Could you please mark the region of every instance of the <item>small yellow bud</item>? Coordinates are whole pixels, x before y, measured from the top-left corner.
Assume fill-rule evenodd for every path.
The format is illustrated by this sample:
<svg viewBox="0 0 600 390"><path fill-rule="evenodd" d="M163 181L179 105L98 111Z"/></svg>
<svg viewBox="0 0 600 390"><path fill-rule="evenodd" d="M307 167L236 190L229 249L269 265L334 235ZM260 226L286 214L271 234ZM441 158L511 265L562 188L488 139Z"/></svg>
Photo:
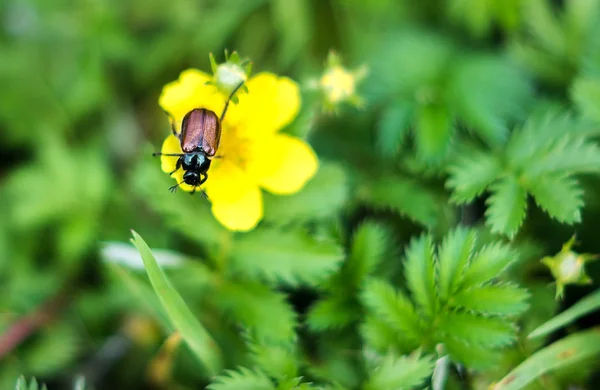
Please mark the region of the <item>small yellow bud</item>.
<svg viewBox="0 0 600 390"><path fill-rule="evenodd" d="M218 64L217 63L212 53L209 55L213 76L212 84L216 85L218 89L226 95L231 94L235 88L239 86L243 82L247 81L251 72L251 64L249 61L241 59L237 52L234 51L230 56L226 50L225 55L226 59L224 63Z"/></svg>
<svg viewBox="0 0 600 390"><path fill-rule="evenodd" d="M336 66L325 72L320 81L321 87L330 103L336 104L347 100L354 95L356 82L354 75L350 72L340 66Z"/></svg>
<svg viewBox="0 0 600 390"><path fill-rule="evenodd" d="M225 63L218 65L215 75L214 76L215 83L218 88L226 94L230 94L241 82L246 82L248 78L244 70L241 66L231 63Z"/></svg>
<svg viewBox="0 0 600 390"><path fill-rule="evenodd" d="M568 242L564 244L560 252L552 257L545 257L540 261L549 268L557 284L556 298L562 298L564 291L564 287L569 284L583 285L584 284L590 284L592 281L585 271L585 262L596 259L598 255L588 254L580 254L570 250L576 241L574 235Z"/></svg>
<svg viewBox="0 0 600 390"><path fill-rule="evenodd" d="M363 105L363 101L357 93L357 85L365 76L368 70L364 66L354 70L349 70L342 66L340 58L335 52L331 51L328 56L325 66L325 71L319 80L313 80L308 84L312 88L321 91L323 98L323 105L325 110L330 111L335 111L342 103L348 103L358 107Z"/></svg>

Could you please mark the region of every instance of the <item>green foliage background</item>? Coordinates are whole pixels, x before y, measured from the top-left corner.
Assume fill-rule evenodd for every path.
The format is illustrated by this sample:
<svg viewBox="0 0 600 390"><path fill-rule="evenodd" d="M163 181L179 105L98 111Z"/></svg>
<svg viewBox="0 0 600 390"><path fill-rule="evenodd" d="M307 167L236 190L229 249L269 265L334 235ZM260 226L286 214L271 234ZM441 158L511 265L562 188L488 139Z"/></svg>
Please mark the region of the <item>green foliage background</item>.
<svg viewBox="0 0 600 390"><path fill-rule="evenodd" d="M558 389L597 384L600 341L592 315L600 303L589 298L571 311L567 309L597 285L567 286L565 300L556 302L552 273L538 260L555 254L575 232L579 242L575 252L600 253L597 224L600 213L600 0L371 0L105 0L5 0L0 7L0 389L39 388L36 382L16 378L35 376L51 390L92 388L321 389L487 388L513 370L516 380L502 388ZM228 232L214 220L204 199L167 192L170 181L151 157L170 129L157 101L161 88L190 66L209 71L209 51L222 61L225 47L253 60L253 70L289 75L304 86L321 76L329 49L337 50L349 70L365 64L370 71L357 90L366 107L339 106L336 115L323 113L319 95L304 88L302 113L286 131L307 138L321 159L320 171L301 193L286 197L265 195L265 218L256 230L241 235ZM561 311L550 329L528 339L529 333ZM587 275L600 281L599 263L588 263ZM127 244L134 228L138 250Z"/></svg>

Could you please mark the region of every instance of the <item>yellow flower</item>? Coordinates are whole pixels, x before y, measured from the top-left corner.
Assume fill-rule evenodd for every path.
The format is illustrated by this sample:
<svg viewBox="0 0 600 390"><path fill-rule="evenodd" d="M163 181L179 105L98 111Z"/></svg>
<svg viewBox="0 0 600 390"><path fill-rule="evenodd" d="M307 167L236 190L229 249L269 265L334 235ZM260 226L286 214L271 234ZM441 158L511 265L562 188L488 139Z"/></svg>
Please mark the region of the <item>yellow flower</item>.
<svg viewBox="0 0 600 390"><path fill-rule="evenodd" d="M247 93L240 90L236 95L239 100L237 104L232 102L223 121L220 146L208 172L208 179L202 187L211 201L213 214L218 221L230 230L245 231L253 229L263 216L263 202L261 189L280 195L292 194L300 190L318 169L318 160L310 146L301 139L279 132L296 117L300 107L299 89L295 81L268 73L260 73L246 82ZM220 116L227 98L211 81L211 76L195 69L183 71L178 80L165 86L159 99L160 106L174 118L179 133L183 116L194 108L207 108ZM163 142L162 153L181 153L180 140L172 134ZM178 157L161 155L162 170L167 173L174 171ZM183 180L183 172L181 168L171 175L180 184ZM179 186L186 191L193 191L193 187L184 183Z"/></svg>

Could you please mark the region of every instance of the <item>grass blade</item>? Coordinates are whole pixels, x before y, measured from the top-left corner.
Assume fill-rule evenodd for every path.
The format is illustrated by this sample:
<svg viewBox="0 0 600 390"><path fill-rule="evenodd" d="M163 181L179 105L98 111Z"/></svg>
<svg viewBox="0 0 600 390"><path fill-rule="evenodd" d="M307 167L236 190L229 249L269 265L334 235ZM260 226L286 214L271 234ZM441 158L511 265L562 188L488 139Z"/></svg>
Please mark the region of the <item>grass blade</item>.
<svg viewBox="0 0 600 390"><path fill-rule="evenodd" d="M496 390L513 390L522 389L537 378L547 373L575 363L587 361L591 364L594 360L590 357L600 354L600 330L597 328L571 335L552 344L535 353L508 374L491 389Z"/></svg>
<svg viewBox="0 0 600 390"><path fill-rule="evenodd" d="M200 361L204 364L210 375L216 374L222 368L222 359L221 352L218 346L211 337L207 331L189 309L179 294L172 286L158 265L148 246L142 238L133 230L133 242L138 249L142 257L148 276L153 287L162 304L174 326L180 333L183 339Z"/></svg>
<svg viewBox="0 0 600 390"><path fill-rule="evenodd" d="M599 289L585 297L568 309L549 320L535 329L529 334L528 338L531 339L544 336L554 331L571 323L580 317L600 308L600 289Z"/></svg>

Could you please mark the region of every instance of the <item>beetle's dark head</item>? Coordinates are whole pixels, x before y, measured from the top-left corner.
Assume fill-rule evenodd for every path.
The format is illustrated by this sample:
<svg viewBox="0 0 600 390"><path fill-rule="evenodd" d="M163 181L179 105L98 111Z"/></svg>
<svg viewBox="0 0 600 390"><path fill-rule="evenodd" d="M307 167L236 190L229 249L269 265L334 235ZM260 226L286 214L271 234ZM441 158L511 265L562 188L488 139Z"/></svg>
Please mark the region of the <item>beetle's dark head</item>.
<svg viewBox="0 0 600 390"><path fill-rule="evenodd" d="M187 184L193 186L198 186L202 184L206 181L207 177L206 175L202 175L200 172L191 170L192 171L186 171L183 176L183 181Z"/></svg>
<svg viewBox="0 0 600 390"><path fill-rule="evenodd" d="M210 167L211 163L211 160L207 158L205 154L201 152L194 152L192 153L186 153L180 157L181 161L181 167L186 171L195 171L201 173L206 173Z"/></svg>

